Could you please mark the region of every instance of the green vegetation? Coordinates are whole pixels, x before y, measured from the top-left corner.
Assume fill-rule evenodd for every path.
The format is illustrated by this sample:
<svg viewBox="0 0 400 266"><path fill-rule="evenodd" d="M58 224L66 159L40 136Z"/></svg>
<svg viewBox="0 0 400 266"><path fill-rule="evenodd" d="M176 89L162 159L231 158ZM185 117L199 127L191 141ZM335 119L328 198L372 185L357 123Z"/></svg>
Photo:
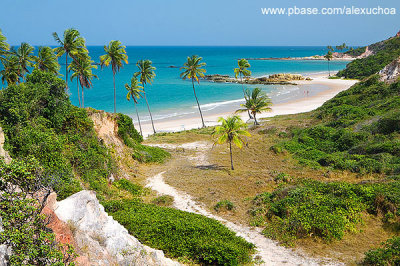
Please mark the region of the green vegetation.
<svg viewBox="0 0 400 266"><path fill-rule="evenodd" d="M204 74L206 71L203 67L207 64L203 62L201 62L202 58L203 57L199 57L196 55L192 55L191 57L187 57L187 62L185 62L183 67L181 68L184 70L180 75L183 80L187 79L191 79L193 91L197 104L201 118L202 122L202 126L204 129L205 125L202 113L195 89L194 82L195 80L199 85L199 78L204 78Z"/></svg>
<svg viewBox="0 0 400 266"><path fill-rule="evenodd" d="M362 264L365 265L374 265L378 266L395 265L400 265L400 237L395 237L393 238L388 240L384 243L382 248L379 248L371 250L366 253L366 256Z"/></svg>
<svg viewBox="0 0 400 266"><path fill-rule="evenodd" d="M14 159L9 165L6 165L3 160L0 160L0 229L0 245L5 245L12 250L11 255L6 259L5 264L10 265L74 265L73 261L76 256L72 246L68 245L61 245L56 243L54 234L50 232L46 226L48 219L41 212L44 206L41 202L45 201L51 192L51 188L49 183L58 181L48 176L43 175L42 170L35 161L31 159L25 162Z"/></svg>
<svg viewBox="0 0 400 266"><path fill-rule="evenodd" d="M229 211L231 211L235 209L235 206L231 201L227 200L223 200L218 202L217 203L214 207L214 210L218 212L222 210L223 209Z"/></svg>
<svg viewBox="0 0 400 266"><path fill-rule="evenodd" d="M147 146L140 144L143 140L143 138L137 131L134 127L133 123L131 118L123 114L118 114L117 120L118 126L118 134L123 140L126 146L130 147L134 150L132 155L137 161L142 162L151 163L149 162L163 163L166 159L170 157L170 154L166 151L160 148L156 147Z"/></svg>
<svg viewBox="0 0 400 266"><path fill-rule="evenodd" d="M254 251L254 246L248 243L243 239L237 236L218 221L196 214L184 212L179 210L142 203L137 200L126 200L122 201L111 201L104 204L106 211L112 215L115 219L127 228L130 233L136 237L143 243L151 246L155 248L164 250L167 256L190 259L198 263L212 265L234 265L243 264L250 261L250 254Z"/></svg>
<svg viewBox="0 0 400 266"><path fill-rule="evenodd" d="M174 200L174 198L172 196L168 195L163 195L158 197L153 200L152 199L152 203L160 206L171 206L173 204Z"/></svg>
<svg viewBox="0 0 400 266"><path fill-rule="evenodd" d="M399 82L389 85L379 82L376 75L355 85L347 91L342 92L314 112L314 116L322 120L320 124L309 128L299 129L293 129L289 140L278 143L271 148L278 153L286 150L292 153L302 164L314 167L328 166L338 169L362 173L383 173L389 175L400 173L399 111L400 105L400 86Z"/></svg>
<svg viewBox="0 0 400 266"><path fill-rule="evenodd" d="M364 53L366 51L366 47L359 47L355 49L354 48L350 48L349 50L345 52L345 54L355 57L357 57Z"/></svg>
<svg viewBox="0 0 400 266"><path fill-rule="evenodd" d="M292 244L295 239L312 236L321 238L327 241L340 240L346 232L357 232L357 224L362 223L361 213L366 211L372 214L382 214L385 224L399 227L400 193L400 185L399 181L382 183L353 184L342 182L334 182L328 183L312 180L303 180L294 185L283 186L271 193L266 192L255 197L251 211L254 225L265 225L263 233L267 236L281 241L286 244Z"/></svg>
<svg viewBox="0 0 400 266"><path fill-rule="evenodd" d="M369 46L369 48L374 54L365 58L359 59L350 62L344 70L338 72L337 76L348 78L361 79L368 77L376 73L382 69L388 64L400 56L400 37L395 37L385 41Z"/></svg>
<svg viewBox="0 0 400 266"><path fill-rule="evenodd" d="M27 76L26 82L16 85L10 85L0 93L0 110L1 124L5 133L7 148L13 158L25 159L32 156L39 162L48 175L57 176L62 180L55 188L60 198L64 198L82 189L77 175L87 184L89 188L101 192L108 191L106 178L112 173L116 171L114 163L106 147L101 144L94 131L92 121L88 118L86 110L73 106L70 102L68 96L65 92L65 83L52 74L34 70L32 74Z"/></svg>
<svg viewBox="0 0 400 266"><path fill-rule="evenodd" d="M221 116L217 121L222 124L220 126L216 126L212 136L217 137L216 144L221 144L228 143L230 152L231 170L234 170L232 154L232 141L238 148L242 148L244 143L246 143L243 137L250 137L250 133L246 130L247 124L243 122L239 116L232 116L225 119Z"/></svg>

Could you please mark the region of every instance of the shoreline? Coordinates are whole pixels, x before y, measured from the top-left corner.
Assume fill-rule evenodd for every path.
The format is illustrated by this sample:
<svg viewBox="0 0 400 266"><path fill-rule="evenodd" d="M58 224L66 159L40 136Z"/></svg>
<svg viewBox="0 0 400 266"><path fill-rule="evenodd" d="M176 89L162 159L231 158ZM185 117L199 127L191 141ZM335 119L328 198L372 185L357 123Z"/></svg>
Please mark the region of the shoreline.
<svg viewBox="0 0 400 266"><path fill-rule="evenodd" d="M307 112L311 111L319 107L325 102L333 97L340 92L346 90L359 81L355 80L329 79L326 74L314 74L310 73L308 76L312 77L313 80L296 81L300 91L295 99L291 99L273 104L271 112L259 114L257 118L261 118L272 117L278 115L283 115ZM201 127L201 120L197 110L196 112L186 117L177 118L177 117L163 119L154 121L155 128L158 133L169 132L175 132L193 129ZM206 126L216 126L218 117L226 117L233 114L240 106L240 102L236 102L235 105L229 106L225 106L225 110L219 111L214 113L204 114L203 115ZM144 121L142 124L144 139L153 133L151 123L150 121ZM247 113L238 114L244 121L248 121L248 117ZM307 95L306 91L312 92ZM137 122L134 121L136 127ZM301 92L303 89L303 95Z"/></svg>

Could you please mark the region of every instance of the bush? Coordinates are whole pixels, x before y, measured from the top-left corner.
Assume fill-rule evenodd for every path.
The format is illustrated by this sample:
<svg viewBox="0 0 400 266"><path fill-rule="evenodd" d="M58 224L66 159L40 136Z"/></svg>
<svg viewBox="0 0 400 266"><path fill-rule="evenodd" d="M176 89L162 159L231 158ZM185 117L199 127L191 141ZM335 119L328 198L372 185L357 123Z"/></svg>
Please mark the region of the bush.
<svg viewBox="0 0 400 266"><path fill-rule="evenodd" d="M341 240L346 231L355 231L357 224L361 222L361 212L366 211L372 214L380 214L384 217L383 221L387 224L399 225L400 195L400 182L353 184L342 182L335 182L327 183L311 180L304 180L295 185L280 187L271 193L267 192L256 196L253 200L253 206L250 212L253 217L253 224L259 226L265 225L264 234L272 238L277 239L286 244L293 244L295 239L313 236L329 241L336 239Z"/></svg>
<svg viewBox="0 0 400 266"><path fill-rule="evenodd" d="M138 132L134 127L132 120L130 117L122 114L118 114L117 120L118 126L118 134L123 140L125 144L129 147L133 149L132 157L139 162L150 163L150 162L163 163L166 159L170 157L170 154L166 151L158 147L147 146L140 144L143 140L142 136Z"/></svg>
<svg viewBox="0 0 400 266"><path fill-rule="evenodd" d="M190 259L197 263L204 264L227 265L235 265L247 263L251 260L251 255L254 250L254 246L243 239L237 236L218 221L196 214L180 211L175 209L146 204L135 201L123 200L125 201L111 201L104 203L105 208L116 220L127 228L129 232L137 238L141 242L154 248L163 250L167 256Z"/></svg>
<svg viewBox="0 0 400 266"><path fill-rule="evenodd" d="M160 206L171 206L174 202L174 198L172 196L168 195L163 195L158 197L153 200L152 199L152 203Z"/></svg>
<svg viewBox="0 0 400 266"><path fill-rule="evenodd" d="M139 196L143 194L143 190L142 186L135 184L127 180L122 178L117 181L114 182L113 185L118 188L121 189L128 191L132 196Z"/></svg>
<svg viewBox="0 0 400 266"><path fill-rule="evenodd" d="M223 209L228 210L226 211L230 211L234 210L235 206L231 201L227 200L221 200L223 201L219 201L214 207L214 210L218 212L222 210Z"/></svg>
<svg viewBox="0 0 400 266"><path fill-rule="evenodd" d="M367 252L362 264L367 265L376 265L380 266L391 265L400 265L400 237L394 237L394 238L387 240L384 244L383 242L383 247L381 248L374 249Z"/></svg>
<svg viewBox="0 0 400 266"><path fill-rule="evenodd" d="M0 110L1 124L5 133L7 148L10 152L12 157L23 159L32 156L38 161L48 175L59 176L62 180L55 188L59 198L64 198L79 191L82 187L75 177L76 173L86 182L90 188L99 192L108 190L106 179L111 173L115 172L115 164L108 152L107 148L100 143L93 128L93 124L87 114L86 110L73 106L70 102L68 96L65 92L65 82L52 74L34 70L32 74L27 76L27 81L18 85L11 85L0 92Z"/></svg>

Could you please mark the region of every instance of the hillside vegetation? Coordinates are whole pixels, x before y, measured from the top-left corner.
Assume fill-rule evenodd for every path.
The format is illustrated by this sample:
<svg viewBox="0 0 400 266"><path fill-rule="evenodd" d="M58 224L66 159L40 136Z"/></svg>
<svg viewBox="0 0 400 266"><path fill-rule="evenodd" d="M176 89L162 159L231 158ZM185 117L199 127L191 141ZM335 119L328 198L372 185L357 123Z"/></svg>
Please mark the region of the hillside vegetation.
<svg viewBox="0 0 400 266"><path fill-rule="evenodd" d="M338 72L337 76L347 78L358 79L362 79L368 77L373 74L375 74L382 69L388 64L398 57L400 53L400 37L394 37L387 40L373 44L369 48L374 54L365 58L355 60L349 63L345 69ZM357 49L353 52L359 53L360 50Z"/></svg>

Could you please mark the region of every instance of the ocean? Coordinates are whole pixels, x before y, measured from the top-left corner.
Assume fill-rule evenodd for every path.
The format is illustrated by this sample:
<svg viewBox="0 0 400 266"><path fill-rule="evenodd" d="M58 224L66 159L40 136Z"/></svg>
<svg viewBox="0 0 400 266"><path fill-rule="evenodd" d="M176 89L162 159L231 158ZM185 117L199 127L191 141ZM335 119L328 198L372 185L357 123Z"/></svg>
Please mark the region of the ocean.
<svg viewBox="0 0 400 266"><path fill-rule="evenodd" d="M286 47L130 47L126 48L129 63L123 67L116 77L117 111L135 117L133 102L126 99L126 91L124 84L129 83L132 76L137 70L136 62L141 59L151 59L155 68L156 76L152 84L145 87L149 103L155 120L176 117L198 113L190 81L180 79L180 68L185 62L187 57L194 54L202 57L205 64L206 74L220 74L233 76L233 70L237 65L237 59L241 58L282 57L298 57L327 54L326 47ZM200 103L205 113L221 106L238 102L238 108L243 96L241 84L225 84L200 81L200 84L196 84L196 91ZM328 72L327 61L250 60L252 76L256 77L276 73L297 73L302 74ZM85 91L85 107L91 107L109 112L113 112L113 83L111 67L101 69L99 65L94 72L100 79L93 79L93 88ZM248 88L260 87L269 94L275 102L277 97L282 100L282 96L297 90L296 86L244 85ZM103 47L97 46L88 47L90 55L95 62L99 64L99 56L104 54ZM71 103L78 105L76 81L69 81ZM140 99L138 105L139 113L143 121L149 120L147 109L144 99ZM332 72L343 69L348 62L338 61L331 61L330 66ZM61 65L61 73L65 76L65 65ZM60 63L65 62L62 57Z"/></svg>

